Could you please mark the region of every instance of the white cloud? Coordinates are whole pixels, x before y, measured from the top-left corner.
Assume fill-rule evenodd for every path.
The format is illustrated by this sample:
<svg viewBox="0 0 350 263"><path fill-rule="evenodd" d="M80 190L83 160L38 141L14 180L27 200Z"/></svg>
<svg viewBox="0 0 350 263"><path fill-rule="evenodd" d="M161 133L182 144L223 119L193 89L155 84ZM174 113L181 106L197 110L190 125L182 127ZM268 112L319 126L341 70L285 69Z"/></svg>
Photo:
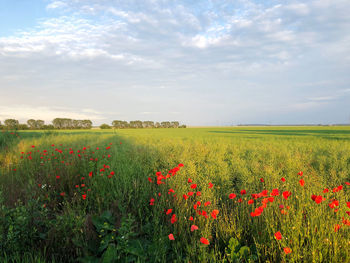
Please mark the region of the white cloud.
<svg viewBox="0 0 350 263"><path fill-rule="evenodd" d="M12 105L10 106L0 106L0 119L4 120L9 118L13 118L18 119L22 122L32 118L37 119L43 119L46 123L50 123L55 118L60 117L64 118L81 119L89 119L93 121L103 120L104 118L103 114L93 109L82 109L62 107L61 108L57 107L28 106L24 105Z"/></svg>

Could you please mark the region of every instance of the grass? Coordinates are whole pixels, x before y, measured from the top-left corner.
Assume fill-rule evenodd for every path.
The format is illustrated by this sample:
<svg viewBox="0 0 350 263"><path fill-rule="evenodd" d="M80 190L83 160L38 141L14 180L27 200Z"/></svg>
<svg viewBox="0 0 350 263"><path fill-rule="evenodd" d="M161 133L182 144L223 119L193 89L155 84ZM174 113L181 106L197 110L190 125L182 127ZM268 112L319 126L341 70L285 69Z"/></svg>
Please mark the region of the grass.
<svg viewBox="0 0 350 263"><path fill-rule="evenodd" d="M1 171L0 178L1 204L0 245L3 252L1 261L12 262L21 257L24 263L32 259L61 262L184 262L346 262L350 260L349 241L349 193L350 169L350 127L263 127L160 129L143 129L43 132L24 131L12 134L0 133L0 157ZM166 176L171 168L173 176L165 179L157 178L165 184L157 184L156 172L160 171ZM258 216L250 216L259 206L264 211ZM312 195L323 196L319 205L312 199ZM275 197L272 202L265 198L264 190L268 190L268 197ZM276 240L274 234L280 230L282 240ZM291 194L286 200L281 194L289 190ZM209 241L209 246L200 242L201 236ZM278 195L271 196L272 189L278 189ZM211 213L217 209L218 213L215 220ZM339 205L329 206L334 200L339 201ZM283 248L290 248L292 253L286 254ZM192 225L198 226L198 230L190 231ZM250 194L261 194L255 200ZM175 240L169 240L168 234L173 234ZM229 195L235 193L236 197L230 200ZM300 185L301 178L305 181L305 186ZM242 189L248 194L240 195ZM325 188L329 189L328 193L323 192ZM179 162L185 166L178 167Z"/></svg>

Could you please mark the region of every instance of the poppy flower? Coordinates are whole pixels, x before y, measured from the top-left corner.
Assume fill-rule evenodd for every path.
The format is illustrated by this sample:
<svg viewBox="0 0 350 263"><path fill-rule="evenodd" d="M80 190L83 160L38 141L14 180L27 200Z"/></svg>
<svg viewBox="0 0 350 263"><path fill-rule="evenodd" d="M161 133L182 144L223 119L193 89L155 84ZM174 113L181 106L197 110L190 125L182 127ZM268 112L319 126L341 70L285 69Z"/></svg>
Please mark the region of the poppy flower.
<svg viewBox="0 0 350 263"><path fill-rule="evenodd" d="M260 178L260 182L264 182L264 179L262 178Z"/></svg>
<svg viewBox="0 0 350 263"><path fill-rule="evenodd" d="M152 183L152 179L149 177L148 176L148 180L151 184Z"/></svg>
<svg viewBox="0 0 350 263"><path fill-rule="evenodd" d="M350 208L350 202L346 202L348 208Z"/></svg>
<svg viewBox="0 0 350 263"><path fill-rule="evenodd" d="M191 187L193 189L194 189L198 186L196 184L192 184Z"/></svg>
<svg viewBox="0 0 350 263"><path fill-rule="evenodd" d="M346 212L350 217L350 211L346 211Z"/></svg>
<svg viewBox="0 0 350 263"><path fill-rule="evenodd" d="M179 167L183 167L184 166L181 162L178 166Z"/></svg>
<svg viewBox="0 0 350 263"><path fill-rule="evenodd" d="M303 186L305 185L305 181L302 179L300 180L299 181L300 185Z"/></svg>
<svg viewBox="0 0 350 263"><path fill-rule="evenodd" d="M300 171L299 170L298 175L302 176L304 174L302 173L304 172Z"/></svg>
<svg viewBox="0 0 350 263"><path fill-rule="evenodd" d="M350 182L345 182L345 184L350 186Z"/></svg>
<svg viewBox="0 0 350 263"><path fill-rule="evenodd" d="M338 231L341 227L341 225L337 224L336 224L334 228L334 231L337 232L338 232Z"/></svg>
<svg viewBox="0 0 350 263"><path fill-rule="evenodd" d="M175 214L173 214L171 218L171 222L173 225L176 221L177 223L177 219Z"/></svg>
<svg viewBox="0 0 350 263"><path fill-rule="evenodd" d="M172 235L174 234L169 234L168 236L169 240L175 240L174 236Z"/></svg>
<svg viewBox="0 0 350 263"><path fill-rule="evenodd" d="M65 192L60 193L61 196L64 197L65 196Z"/></svg>
<svg viewBox="0 0 350 263"><path fill-rule="evenodd" d="M279 190L277 189L273 189L271 193L271 196L278 196L279 194Z"/></svg>
<svg viewBox="0 0 350 263"><path fill-rule="evenodd" d="M200 241L201 243L205 245L209 245L209 242L206 238L202 237L201 236Z"/></svg>
<svg viewBox="0 0 350 263"><path fill-rule="evenodd" d="M187 195L189 196L191 196L195 193L191 192L188 192Z"/></svg>
<svg viewBox="0 0 350 263"><path fill-rule="evenodd" d="M194 230L198 230L198 226L194 225L192 225L191 228L191 232L196 231Z"/></svg>
<svg viewBox="0 0 350 263"><path fill-rule="evenodd" d="M201 196L201 192L199 190L196 194L197 196Z"/></svg>
<svg viewBox="0 0 350 263"><path fill-rule="evenodd" d="M282 194L285 200L286 198L286 201L291 194L291 192L287 191L283 192Z"/></svg>
<svg viewBox="0 0 350 263"><path fill-rule="evenodd" d="M188 198L189 197L185 194L183 194L183 197L186 201Z"/></svg>
<svg viewBox="0 0 350 263"><path fill-rule="evenodd" d="M245 195L246 194L246 190L243 189L240 191L241 195Z"/></svg>
<svg viewBox="0 0 350 263"><path fill-rule="evenodd" d="M213 185L210 181L209 183L209 188L212 188L213 186Z"/></svg>
<svg viewBox="0 0 350 263"><path fill-rule="evenodd" d="M212 218L216 219L218 214L219 214L219 210L213 210L211 214Z"/></svg>
<svg viewBox="0 0 350 263"><path fill-rule="evenodd" d="M282 182L285 182L286 180L283 176L281 179Z"/></svg>
<svg viewBox="0 0 350 263"><path fill-rule="evenodd" d="M254 199L250 199L249 201L248 199L248 204L253 204L254 203Z"/></svg>
<svg viewBox="0 0 350 263"><path fill-rule="evenodd" d="M274 235L276 239L277 240L281 240L282 239L282 235L281 235L280 231L279 231L274 234Z"/></svg>
<svg viewBox="0 0 350 263"><path fill-rule="evenodd" d="M191 178L189 178L188 181L188 183L192 183L193 182Z"/></svg>
<svg viewBox="0 0 350 263"><path fill-rule="evenodd" d="M205 202L204 205L205 207L211 204L211 202L209 201Z"/></svg>
<svg viewBox="0 0 350 263"><path fill-rule="evenodd" d="M86 194L83 194L82 197L84 201L86 198Z"/></svg>
<svg viewBox="0 0 350 263"><path fill-rule="evenodd" d="M191 215L189 218L190 221L193 221L194 219Z"/></svg>
<svg viewBox="0 0 350 263"><path fill-rule="evenodd" d="M325 188L323 191L323 193L328 193L329 191L329 189Z"/></svg>
<svg viewBox="0 0 350 263"><path fill-rule="evenodd" d="M172 214L172 209L168 209L166 212L166 215L170 214L171 212Z"/></svg>
<svg viewBox="0 0 350 263"><path fill-rule="evenodd" d="M229 195L229 199L234 199L236 196L236 194L232 193L230 194Z"/></svg>
<svg viewBox="0 0 350 263"><path fill-rule="evenodd" d="M289 247L285 247L284 250L285 254L288 254L292 252L292 251Z"/></svg>

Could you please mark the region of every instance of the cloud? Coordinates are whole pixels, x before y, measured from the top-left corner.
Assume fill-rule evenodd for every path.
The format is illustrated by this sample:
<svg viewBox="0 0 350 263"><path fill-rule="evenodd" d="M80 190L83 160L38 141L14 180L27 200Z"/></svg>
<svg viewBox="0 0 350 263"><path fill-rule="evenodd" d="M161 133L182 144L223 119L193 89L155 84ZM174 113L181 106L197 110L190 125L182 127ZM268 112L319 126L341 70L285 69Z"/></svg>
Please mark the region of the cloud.
<svg viewBox="0 0 350 263"><path fill-rule="evenodd" d="M37 106L15 105L10 106L0 106L0 119L4 120L6 119L13 118L18 119L22 122L26 122L26 120L34 118L35 119L41 119L50 124L53 119L59 117L63 118L82 119L89 119L93 121L97 121L102 120L105 118L102 113L97 111L93 109L83 109L60 107L47 107Z"/></svg>

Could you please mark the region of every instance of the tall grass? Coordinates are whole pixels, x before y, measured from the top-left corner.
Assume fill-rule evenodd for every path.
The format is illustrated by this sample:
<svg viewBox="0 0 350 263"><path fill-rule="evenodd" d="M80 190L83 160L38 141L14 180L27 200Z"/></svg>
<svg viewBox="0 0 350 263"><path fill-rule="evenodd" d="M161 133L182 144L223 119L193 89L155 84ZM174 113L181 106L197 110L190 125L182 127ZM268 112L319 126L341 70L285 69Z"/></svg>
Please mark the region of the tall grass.
<svg viewBox="0 0 350 263"><path fill-rule="evenodd" d="M344 262L350 261L348 216L349 186L345 182L350 182L350 129L345 127L315 128L244 128L230 128L119 130L115 132L61 132L53 134L43 134L39 132L22 132L1 155L6 159L1 166L0 188L2 193L1 226L1 247L6 260L38 251L37 258L67 262L79 260L83 262L118 262L122 261L157 262ZM165 184L157 184L156 172L160 171L165 175L180 163L184 164L174 175L162 180ZM272 202L266 201L263 190L267 190L270 198L272 189L278 189L279 193ZM251 212L267 203L261 215L252 217ZM312 199L311 195L321 195L324 199L319 205ZM334 198L339 202L339 206L329 208ZM276 240L274 234L280 230L282 240ZM289 190L291 194L286 200L281 194ZM199 242L202 237L209 241L209 246ZM219 212L215 220L211 214L215 209ZM283 248L290 248L292 253L286 254ZM192 224L198 226L198 230L191 231ZM173 234L175 240L169 240L168 234ZM232 199L228 198L231 193L238 195ZM255 200L250 194L260 194ZM305 181L305 186L300 185L301 178ZM341 184L342 190L333 192ZM194 195L184 198L192 190ZM170 222L175 213L176 222ZM329 193L322 193L325 188L329 189ZM247 194L240 195L243 188ZM199 200L200 205L193 209ZM173 210L167 215L168 208Z"/></svg>

